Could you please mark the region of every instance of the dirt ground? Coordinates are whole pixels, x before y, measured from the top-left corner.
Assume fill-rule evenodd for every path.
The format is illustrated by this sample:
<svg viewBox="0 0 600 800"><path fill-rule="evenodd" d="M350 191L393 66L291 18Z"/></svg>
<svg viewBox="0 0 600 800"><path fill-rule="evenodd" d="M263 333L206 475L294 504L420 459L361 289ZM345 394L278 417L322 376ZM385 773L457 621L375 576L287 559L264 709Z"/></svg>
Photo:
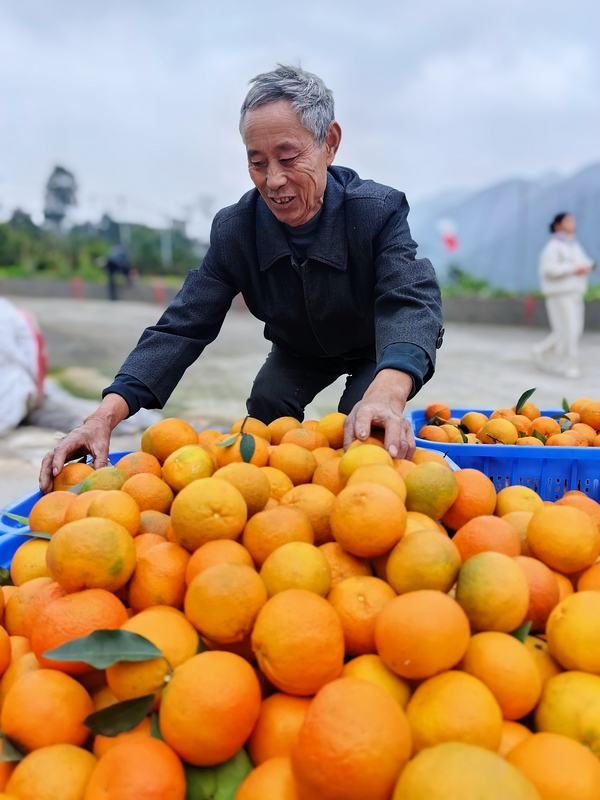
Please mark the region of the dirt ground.
<svg viewBox="0 0 600 800"><path fill-rule="evenodd" d="M42 424L24 425L0 438L0 508L36 487L40 460L60 433L73 426L96 406L102 390L110 381L146 326L155 323L162 311L158 306L143 303L20 297L9 298L35 316L46 338L50 370L63 386L85 398L74 400L52 383L46 417ZM421 408L433 401L443 401L455 408L492 408L514 404L525 389L538 387L532 399L542 408L559 408L564 396L570 400L584 396L600 399L600 372L596 366L600 343L600 332L585 333L582 348L582 378L570 379L536 370L531 359L531 346L545 334L538 329L515 327L454 324L447 325L444 345L439 352L436 375L409 404L408 408ZM262 325L243 310L230 311L220 335L188 371L161 413L165 416L182 416L199 429L206 427L228 428L232 422L245 414L245 402L254 377L268 353L269 344L262 336ZM155 418L147 413L138 421L128 421L113 433L113 452L137 448L141 430ZM317 418L335 409L344 384L341 379L321 393L307 409L306 418Z"/></svg>

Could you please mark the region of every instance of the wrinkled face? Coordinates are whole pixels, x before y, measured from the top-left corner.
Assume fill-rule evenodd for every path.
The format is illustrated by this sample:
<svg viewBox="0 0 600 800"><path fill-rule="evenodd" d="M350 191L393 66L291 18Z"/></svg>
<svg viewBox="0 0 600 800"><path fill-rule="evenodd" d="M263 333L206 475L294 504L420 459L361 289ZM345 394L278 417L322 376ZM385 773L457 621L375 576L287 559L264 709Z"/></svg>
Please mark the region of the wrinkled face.
<svg viewBox="0 0 600 800"><path fill-rule="evenodd" d="M246 113L243 129L243 137L247 152L249 173L262 198L278 220L291 226L301 225L309 221L321 208L327 180L327 168L333 161L342 134L337 123L333 122L323 145L317 145L311 132L302 126L289 101L279 100L250 110Z"/></svg>

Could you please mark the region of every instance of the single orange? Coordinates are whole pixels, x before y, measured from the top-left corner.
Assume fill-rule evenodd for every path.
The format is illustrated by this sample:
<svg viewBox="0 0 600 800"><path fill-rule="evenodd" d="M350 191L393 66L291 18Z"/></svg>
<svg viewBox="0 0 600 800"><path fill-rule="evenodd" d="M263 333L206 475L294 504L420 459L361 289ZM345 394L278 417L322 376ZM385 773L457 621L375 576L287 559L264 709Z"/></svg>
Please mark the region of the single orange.
<svg viewBox="0 0 600 800"><path fill-rule="evenodd" d="M144 637L157 647L163 656L141 662L131 661L120 661L106 669L106 680L116 699L122 701L160 692L166 683L172 671L197 653L199 641L198 632L182 613L170 607L156 606L145 609L125 622L120 629Z"/></svg>
<svg viewBox="0 0 600 800"><path fill-rule="evenodd" d="M150 473L160 478L162 477L162 470L161 465L157 458L149 453L139 450L127 454L120 459L115 465L115 467L124 471L129 477L139 473Z"/></svg>
<svg viewBox="0 0 600 800"><path fill-rule="evenodd" d="M229 482L239 490L245 500L249 517L262 510L271 496L271 485L262 468L250 463L240 462L234 462L218 469L215 473L215 477Z"/></svg>
<svg viewBox="0 0 600 800"><path fill-rule="evenodd" d="M396 597L396 593L392 587L384 581L372 576L356 576L337 583L326 597L338 614L343 628L346 655L354 656L376 652L375 637L375 624L380 613L390 600Z"/></svg>
<svg viewBox="0 0 600 800"><path fill-rule="evenodd" d="M296 745L292 752L292 765L301 798L312 797L322 800L363 800L389 800L398 775L411 756L411 733L405 714L399 705L390 701L389 695L378 686L358 678L346 677L327 684L318 693L310 705Z"/></svg>
<svg viewBox="0 0 600 800"><path fill-rule="evenodd" d="M98 761L85 791L85 800L130 800L134 798L150 797L154 796L163 800L184 800L186 791L186 781L183 765L173 749L163 742L144 733L138 733L121 739Z"/></svg>
<svg viewBox="0 0 600 800"><path fill-rule="evenodd" d="M406 712L413 736L413 752L417 753L423 750L445 742L460 742L477 745L496 752L500 746L502 729L502 712L494 695L482 681L466 672L450 670L429 678L419 685L409 701Z"/></svg>
<svg viewBox="0 0 600 800"><path fill-rule="evenodd" d="M173 492L170 487L165 481L153 474L149 473L139 473L133 475L126 480L121 487L123 491L129 494L137 503L141 511L150 510L156 510L164 513L168 513L171 507L173 500Z"/></svg>
<svg viewBox="0 0 600 800"><path fill-rule="evenodd" d="M210 477L214 473L215 469L212 455L208 449L198 444L189 444L175 450L166 458L162 466L162 478L175 493L180 491L191 482L200 478Z"/></svg>
<svg viewBox="0 0 600 800"><path fill-rule="evenodd" d="M523 623L529 606L529 588L523 569L514 559L503 553L488 551L475 554L463 563L458 575L456 590L456 600L465 612L474 631L492 631L511 632Z"/></svg>
<svg viewBox="0 0 600 800"><path fill-rule="evenodd" d="M248 550L236 541L226 539L209 541L197 549L191 556L187 565L185 578L187 586L199 574L208 568L217 564L228 563L244 564L253 567L253 560Z"/></svg>
<svg viewBox="0 0 600 800"><path fill-rule="evenodd" d="M7 795L22 798L36 798L36 800L52 800L59 797L63 800L81 800L92 773L98 760L88 751L69 743L50 745L33 751L17 764L6 786Z"/></svg>
<svg viewBox="0 0 600 800"><path fill-rule="evenodd" d="M87 588L97 588L115 591L124 586L132 575L136 565L136 551L131 534L125 527L112 519L101 517L89 517L69 523L55 533L49 543L46 557L49 571L53 579L69 592L75 592ZM95 503L104 498L95 498Z"/></svg>
<svg viewBox="0 0 600 800"><path fill-rule="evenodd" d="M170 523L170 516L162 512L153 509L150 509L140 512L140 519L139 534L154 533L166 539L168 527Z"/></svg>
<svg viewBox="0 0 600 800"><path fill-rule="evenodd" d="M534 556L544 562L550 568L566 574L571 574L585 569L594 563L600 553L600 530L591 516L578 508L565 505L551 504L536 511L528 525L527 536L531 550Z"/></svg>
<svg viewBox="0 0 600 800"><path fill-rule="evenodd" d="M492 551L505 554L512 557L520 555L521 549L520 542L514 527L499 517L491 515L483 515L472 518L457 530L452 540L460 552L461 557L464 563L474 555L487 551Z"/></svg>
<svg viewBox="0 0 600 800"><path fill-rule="evenodd" d="M320 433L325 435L331 448L337 449L343 446L344 438L344 424L347 416L340 412L333 412L326 415L319 420L316 430Z"/></svg>
<svg viewBox="0 0 600 800"><path fill-rule="evenodd" d="M339 617L331 605L323 598L313 592L297 589L290 589L272 596L259 612L252 634L252 645L261 670L272 684L282 691L293 695L308 696L315 694L324 684L339 676L343 667L344 649L344 633Z"/></svg>
<svg viewBox="0 0 600 800"><path fill-rule="evenodd" d="M471 798L484 797L488 800L540 800L540 796L527 778L498 754L482 747L454 740L427 748L412 758L400 775L391 800L448 800L452 798Z"/></svg>
<svg viewBox="0 0 600 800"><path fill-rule="evenodd" d="M185 577L190 555L184 548L175 543L163 541L150 548L138 557L136 568L127 590L127 596L130 607L137 611L157 605L171 606L178 609L182 608L186 588Z"/></svg>
<svg viewBox="0 0 600 800"><path fill-rule="evenodd" d="M442 420L447 420L450 418L451 412L450 408L445 404L440 402L432 403L426 406L424 414L425 414L425 419L429 422L433 420L437 421Z"/></svg>
<svg viewBox="0 0 600 800"><path fill-rule="evenodd" d="M10 738L22 751L27 752L55 744L69 743L80 746L88 739L89 731L84 724L85 718L95 710L90 695L74 678L54 669L37 669L24 674L14 683L5 696L0 716L0 722L4 735Z"/></svg>
<svg viewBox="0 0 600 800"><path fill-rule="evenodd" d="M372 575L373 571L368 560L356 557L347 552L336 542L329 542L320 546L319 549L323 554L328 562L331 572L331 585L334 586L341 581L352 576L363 575Z"/></svg>
<svg viewBox="0 0 600 800"><path fill-rule="evenodd" d="M330 490L335 495L339 494L345 484L340 480L338 465L338 459L329 459L319 464L316 468L312 477L312 483L321 485Z"/></svg>
<svg viewBox="0 0 600 800"><path fill-rule="evenodd" d="M206 651L191 658L177 668L163 694L159 712L160 729L165 742L172 747L182 760L197 766L213 766L231 758L248 739L259 717L261 706L260 686L253 668L241 657L231 653L216 651Z"/></svg>
<svg viewBox="0 0 600 800"><path fill-rule="evenodd" d="M314 543L318 546L334 539L331 529L330 518L336 497L330 490L323 486L311 483L299 485L294 487L280 498L280 505L284 507L288 506L302 510L308 517L314 532Z"/></svg>
<svg viewBox="0 0 600 800"><path fill-rule="evenodd" d="M269 759L284 756L290 756L292 750L298 739L299 733L312 699L304 697L298 697L278 692L263 700L257 722L247 743L248 751L253 764L257 766Z"/></svg>
<svg viewBox="0 0 600 800"><path fill-rule="evenodd" d="M592 800L600 795L600 764L597 758L589 749L567 737L555 733L539 732L526 738L507 754L507 761L515 766L528 778L538 791L541 798L552 800Z"/></svg>
<svg viewBox="0 0 600 800"><path fill-rule="evenodd" d="M9 569L11 579L14 585L19 586L30 580L41 577L47 577L51 575L47 562L47 555L49 547L49 543L46 539L34 538L29 540L25 540L17 549L13 555Z"/></svg>
<svg viewBox="0 0 600 800"><path fill-rule="evenodd" d="M219 539L236 539L242 532L247 519L247 506L241 492L229 482L215 477L195 480L179 492L174 501L171 511L171 519L174 536L177 542L191 552L210 540Z"/></svg>
<svg viewBox="0 0 600 800"><path fill-rule="evenodd" d="M205 569L192 580L187 589L184 601L184 609L187 617L201 634L216 642L226 644L240 642L252 631L257 615L268 599L266 587L254 568L245 564L221 563Z"/></svg>
<svg viewBox="0 0 600 800"><path fill-rule="evenodd" d="M286 416L275 419L267 425L270 433L270 443L273 445L279 445L283 436L287 431L301 427L301 423L296 418L290 416Z"/></svg>
<svg viewBox="0 0 600 800"><path fill-rule="evenodd" d="M389 583L398 594L424 589L435 589L445 593L450 591L456 580L462 562L459 550L451 539L434 530L422 530L404 536L390 552L385 565L385 576Z"/></svg>
<svg viewBox="0 0 600 800"><path fill-rule="evenodd" d="M452 668L460 661L467 649L470 638L469 622L464 612L456 602L447 595L435 590L420 590L400 595L387 603L381 611L375 625L375 642L378 653L386 665L400 676L410 679L423 679Z"/></svg>
<svg viewBox="0 0 600 800"><path fill-rule="evenodd" d="M65 465L60 473L53 478L53 491L66 491L84 481L93 471L93 466L84 463L74 462Z"/></svg>
<svg viewBox="0 0 600 800"><path fill-rule="evenodd" d="M102 589L87 589L80 592L74 592L56 599L39 612L36 622L31 633L32 650L42 666L76 675L91 671L90 667L81 661L56 661L43 658L45 653L77 638L85 636L97 630L106 629L116 629L126 622L128 615L124 605L114 594Z"/></svg>
<svg viewBox="0 0 600 800"><path fill-rule="evenodd" d="M475 517L486 515L491 515L495 512L497 495L493 482L483 473L475 469L468 468L459 470L454 473L458 488L458 493L456 499L442 517L443 524L452 530L456 531L469 521Z"/></svg>
<svg viewBox="0 0 600 800"><path fill-rule="evenodd" d="M248 550L257 567L261 567L269 555L278 547L287 542L298 541L314 544L314 531L308 516L301 508L291 505L280 505L280 506L259 512L249 519L243 530L242 541L243 546Z"/></svg>
<svg viewBox="0 0 600 800"><path fill-rule="evenodd" d="M256 418L250 416L246 416L237 420L230 428L230 434L239 433L243 426L243 431L249 434L253 434L264 439L269 443L271 443L271 431L267 424Z"/></svg>
<svg viewBox="0 0 600 800"><path fill-rule="evenodd" d="M310 482L317 468L317 462L311 451L293 442L282 443L272 450L268 458L268 462L269 466L277 468L286 474L290 479L294 485L297 485Z"/></svg>
<svg viewBox="0 0 600 800"><path fill-rule="evenodd" d="M524 717L534 709L541 696L542 682L539 671L531 653L519 640L507 633L488 631L472 636L467 650L458 668L482 681L490 690L498 702L504 719L517 720Z"/></svg>
<svg viewBox="0 0 600 800"><path fill-rule="evenodd" d="M57 491L44 495L36 501L31 510L29 516L29 526L31 531L41 532L50 534L54 534L63 523L66 512L69 507L75 498L75 495L66 491Z"/></svg>
<svg viewBox="0 0 600 800"><path fill-rule="evenodd" d="M109 490L103 492L92 500L87 512L87 517L99 517L105 519L110 519L121 525L133 536L137 535L140 526L141 512L135 500L125 492L118 490Z"/></svg>
<svg viewBox="0 0 600 800"><path fill-rule="evenodd" d="M406 506L395 492L386 486L376 483L365 482L348 485L336 496L331 510L330 519L331 530L334 538L346 551L358 557L369 558L381 555L389 551L400 539L405 531L407 515Z"/></svg>
<svg viewBox="0 0 600 800"><path fill-rule="evenodd" d="M526 619L531 622L531 632L544 632L548 617L560 599L560 592L555 575L547 566L537 559L525 556L519 556L515 559L522 568L529 586L529 605L526 615Z"/></svg>
<svg viewBox="0 0 600 800"><path fill-rule="evenodd" d="M260 467L267 465L269 461L269 442L261 437L250 433L227 435L223 436L221 441L216 441L213 445L217 460L218 467L222 467L233 462L242 462L246 461ZM242 448L242 439L251 445L251 455L245 454L245 448ZM234 437L232 444L226 444Z"/></svg>
<svg viewBox="0 0 600 800"><path fill-rule="evenodd" d="M171 453L183 446L198 443L198 436L193 427L183 420L175 418L165 418L154 424L146 431L147 435L142 437L142 450L155 456L158 460L162 464Z"/></svg>

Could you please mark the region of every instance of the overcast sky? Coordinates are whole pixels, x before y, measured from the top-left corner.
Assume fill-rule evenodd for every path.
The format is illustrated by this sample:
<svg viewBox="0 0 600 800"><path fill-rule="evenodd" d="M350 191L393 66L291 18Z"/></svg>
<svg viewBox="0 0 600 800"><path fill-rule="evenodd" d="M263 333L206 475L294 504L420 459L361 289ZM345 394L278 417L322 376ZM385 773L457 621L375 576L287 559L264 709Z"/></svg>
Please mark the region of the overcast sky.
<svg viewBox="0 0 600 800"><path fill-rule="evenodd" d="M321 76L334 93L343 138L336 162L356 169L362 175L402 189L413 202L449 189L476 188L514 176L535 178L549 172L570 173L600 159L600 4L595 0L486 0L306 0L293 4L262 0L3 0L0 4L0 219L20 205L40 219L44 184L55 163L73 170L79 183L79 217L98 219L103 211L154 224L188 216L193 232L204 234L214 210L234 202L251 186L237 126L239 109L251 76L274 67L277 62L297 63Z"/></svg>

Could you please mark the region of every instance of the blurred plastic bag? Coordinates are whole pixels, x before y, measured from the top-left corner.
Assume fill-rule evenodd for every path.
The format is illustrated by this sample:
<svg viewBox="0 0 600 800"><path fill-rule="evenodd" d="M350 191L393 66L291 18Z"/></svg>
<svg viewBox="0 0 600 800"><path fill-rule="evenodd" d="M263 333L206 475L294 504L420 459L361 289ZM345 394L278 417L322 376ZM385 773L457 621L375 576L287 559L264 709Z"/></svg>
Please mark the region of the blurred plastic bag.
<svg viewBox="0 0 600 800"><path fill-rule="evenodd" d="M42 403L46 370L45 341L34 319L23 310L4 298L0 298L0 432L15 428L34 409Z"/></svg>

